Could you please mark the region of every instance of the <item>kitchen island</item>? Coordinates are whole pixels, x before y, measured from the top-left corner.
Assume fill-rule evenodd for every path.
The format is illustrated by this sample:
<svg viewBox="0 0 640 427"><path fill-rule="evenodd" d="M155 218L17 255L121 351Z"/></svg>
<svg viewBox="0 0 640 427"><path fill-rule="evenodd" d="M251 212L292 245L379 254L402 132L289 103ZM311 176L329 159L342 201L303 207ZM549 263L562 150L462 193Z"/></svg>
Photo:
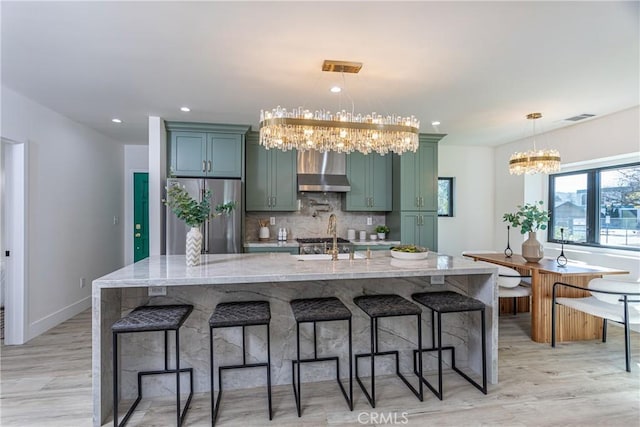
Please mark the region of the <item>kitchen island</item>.
<svg viewBox="0 0 640 427"><path fill-rule="evenodd" d="M497 362L498 340L496 267L431 252L426 260L414 261L395 260L386 252L372 252L371 259L331 261L300 260L295 256L283 253L206 255L198 267L187 267L183 256L155 256L123 268L93 281L93 425L100 426L111 413L112 385L111 324L137 305L150 304L189 303L195 308L181 330L181 365L194 367L194 392L209 392L209 335L208 320L216 304L220 302L248 300L268 300L271 304L271 340L272 380L274 385L291 383L291 359L295 357L295 325L289 304L291 299L333 296L340 298L353 313L354 353L369 349L369 319L352 302L353 297L365 294L395 293L410 299L413 292L448 289L479 299L487 305L486 319L488 370L489 383L497 383ZM124 400L136 394L136 372L163 364L161 333L127 335L120 346L121 395ZM443 344L456 345L456 364L479 374L481 365L480 321L476 316L457 313L446 315L443 324ZM401 370L410 371L411 349L416 348L414 319L397 318L380 324L380 345L382 349L399 349L402 353ZM347 327L336 323L327 328L318 325L318 354L346 355ZM225 364L240 358L241 333L230 328L216 332L217 363ZM264 376L249 372L225 376L225 389L263 386ZM158 376L145 381L145 396L170 395L175 387L174 378ZM249 329L246 348L249 360L262 361L266 345L263 329L253 332ZM304 382L334 379L334 371L322 363L304 368ZM303 355L311 351L312 330L301 328ZM425 346L431 345L430 316L424 315L423 320ZM376 373L380 375L394 373L393 363L386 361ZM435 369L435 354L425 355L425 370Z"/></svg>

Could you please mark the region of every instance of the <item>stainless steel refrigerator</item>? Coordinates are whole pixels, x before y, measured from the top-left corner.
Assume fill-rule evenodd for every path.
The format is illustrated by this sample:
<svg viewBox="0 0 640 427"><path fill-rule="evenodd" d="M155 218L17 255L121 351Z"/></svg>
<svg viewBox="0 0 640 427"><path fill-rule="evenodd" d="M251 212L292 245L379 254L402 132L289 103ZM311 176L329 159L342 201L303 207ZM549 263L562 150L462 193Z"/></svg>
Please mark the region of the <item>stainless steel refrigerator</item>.
<svg viewBox="0 0 640 427"><path fill-rule="evenodd" d="M168 186L177 183L185 187L191 196L200 201L206 189L211 190L211 209L213 213L216 205L233 201L237 202L236 207L231 213L222 215L209 220L200 227L203 235L203 253L238 253L242 252L241 229L241 217L242 209L241 180L225 179L179 178L171 178L166 181ZM186 234L190 228L167 207L166 218L166 255L172 255L176 254L180 255L185 254Z"/></svg>

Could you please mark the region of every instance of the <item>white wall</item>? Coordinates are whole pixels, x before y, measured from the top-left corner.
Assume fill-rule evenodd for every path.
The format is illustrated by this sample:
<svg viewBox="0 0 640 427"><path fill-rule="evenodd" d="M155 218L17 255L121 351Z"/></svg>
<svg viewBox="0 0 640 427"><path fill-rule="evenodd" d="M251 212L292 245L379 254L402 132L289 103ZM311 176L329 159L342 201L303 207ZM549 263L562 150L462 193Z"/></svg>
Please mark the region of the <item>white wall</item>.
<svg viewBox="0 0 640 427"><path fill-rule="evenodd" d="M637 159L640 152L640 107L635 107L618 113L593 119L541 135L535 139L539 147L554 147L560 151L563 167L568 164L581 163L585 168L598 166L597 160L616 156L631 155ZM537 200L547 201L548 180L547 176L511 176L508 171L508 160L513 152L531 149L531 138L527 138L497 147L496 146L495 191L494 247L503 247L505 224L501 222L502 213L515 211L516 205ZM638 279L640 275L640 254L636 252L584 247L575 247L564 250L570 259L608 267L624 269L632 272L627 278ZM556 257L559 253L559 245L545 243L545 256ZM516 234L516 239L512 239L512 246L516 252L523 239ZM539 240L543 241L546 236L539 234Z"/></svg>
<svg viewBox="0 0 640 427"><path fill-rule="evenodd" d="M135 172L148 172L149 156L149 150L147 145L124 145L124 225L123 229L124 237L124 265L132 263L134 259L133 248L133 232L134 228L133 211L134 207L133 202L133 178Z"/></svg>
<svg viewBox="0 0 640 427"><path fill-rule="evenodd" d="M28 171L27 265L28 271L26 284L28 312L26 338L30 339L83 310L91 306L91 281L123 265L122 219L123 215L123 148L121 144L67 118L3 86L2 91L2 126L0 132L3 137L28 144ZM80 277L86 278L86 287L80 288ZM113 224L114 215L120 220L118 225Z"/></svg>
<svg viewBox="0 0 640 427"><path fill-rule="evenodd" d="M438 176L443 177L454 177L454 217L438 217L438 249L440 253L459 256L463 250L500 249L494 245L494 179L494 149L489 147L452 146L446 145L446 137L438 146Z"/></svg>

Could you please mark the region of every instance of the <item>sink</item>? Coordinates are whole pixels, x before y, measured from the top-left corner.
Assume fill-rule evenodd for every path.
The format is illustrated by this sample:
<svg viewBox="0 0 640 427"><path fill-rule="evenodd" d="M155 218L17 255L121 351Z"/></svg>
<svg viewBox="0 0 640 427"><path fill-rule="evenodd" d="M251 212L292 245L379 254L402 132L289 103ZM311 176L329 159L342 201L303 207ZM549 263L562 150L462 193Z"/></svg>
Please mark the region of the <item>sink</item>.
<svg viewBox="0 0 640 427"><path fill-rule="evenodd" d="M292 255L296 260L301 261L331 261L331 254L302 254L300 255ZM341 253L337 255L339 260L349 260L349 253ZM365 257L363 254L355 252L354 255L354 259L364 259Z"/></svg>

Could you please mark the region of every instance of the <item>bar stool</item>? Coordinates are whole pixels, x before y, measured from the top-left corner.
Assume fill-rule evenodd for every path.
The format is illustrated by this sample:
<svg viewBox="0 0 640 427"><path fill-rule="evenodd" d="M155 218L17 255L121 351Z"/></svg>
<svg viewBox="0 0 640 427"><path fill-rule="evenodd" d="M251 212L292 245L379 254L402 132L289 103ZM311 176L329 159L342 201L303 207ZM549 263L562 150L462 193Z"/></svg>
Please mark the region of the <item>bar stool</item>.
<svg viewBox="0 0 640 427"><path fill-rule="evenodd" d="M218 304L209 320L210 334L210 371L211 393L211 422L213 426L219 413L220 403L223 391L222 386L222 370L264 367L266 368L269 421L272 420L272 410L270 364L270 321L271 315L269 301L250 301L248 302L231 302ZM214 347L213 330L219 328L226 328L229 327L242 327L242 364L218 366L218 396L214 402ZM245 327L256 325L265 325L267 330L267 363L246 363L246 340Z"/></svg>
<svg viewBox="0 0 640 427"><path fill-rule="evenodd" d="M423 399L423 388L420 379L422 376L422 362L421 357L419 363L418 377L419 391L414 388L400 371L399 362L399 354L398 350L387 351L379 352L378 337L378 319L386 317L409 316L417 316L418 348L422 350L421 315L422 311L419 306L404 298L398 295L392 294L384 294L380 295L371 295L361 296L354 298L353 302L365 312L370 317L371 351L370 353L355 354L356 364L356 379L367 399L374 409L376 404L375 391L375 356L395 355L396 374L421 402ZM371 396L367 391L358 374L358 359L364 357L371 357Z"/></svg>
<svg viewBox="0 0 640 427"><path fill-rule="evenodd" d="M177 425L181 426L183 422L193 394L193 368L180 368L179 335L179 329L193 310L193 305L161 305L159 306L139 306L127 315L117 321L112 325L113 347L113 404L114 426L124 426L141 400L142 396L142 376L176 373L176 402ZM125 415L120 425L118 422L118 335L125 333L149 332L153 331L164 331L164 370L159 370L138 372L137 386L138 390L137 398ZM189 372L190 382L190 392L183 411L180 411L180 376L181 372ZM171 330L175 331L175 369L168 369L168 332Z"/></svg>
<svg viewBox="0 0 640 427"><path fill-rule="evenodd" d="M452 369L481 391L482 393L487 394L487 372L486 349L485 310L485 304L478 300L452 291L442 291L436 292L416 293L412 295L413 300L430 309L431 313L432 343L432 347L420 350L414 350L414 372L415 370L415 355L420 354L419 360L422 361L421 352L438 351L438 388L437 390L420 374L421 379L430 390L441 400L443 399L442 372L442 350L451 350ZM455 363L455 347L451 346L442 346L442 335L441 318L443 313L471 312L472 311L480 311L481 316L482 366L482 386L480 385L457 367ZM435 331L434 316L437 312L437 347L435 342L436 336Z"/></svg>
<svg viewBox="0 0 640 427"><path fill-rule="evenodd" d="M296 360L292 360L292 384L298 417L301 417L301 394L300 367L302 363L321 362L334 360L336 364L336 378L341 391L346 400L350 410L353 410L352 340L351 321L351 312L338 298L334 297L321 298L297 299L291 301L290 305L296 322ZM338 356L317 357L317 322L343 321L348 320L349 372L349 392L348 397L340 378L340 362ZM313 323L314 358L300 359L300 323ZM297 387L296 384L296 373L297 375Z"/></svg>

